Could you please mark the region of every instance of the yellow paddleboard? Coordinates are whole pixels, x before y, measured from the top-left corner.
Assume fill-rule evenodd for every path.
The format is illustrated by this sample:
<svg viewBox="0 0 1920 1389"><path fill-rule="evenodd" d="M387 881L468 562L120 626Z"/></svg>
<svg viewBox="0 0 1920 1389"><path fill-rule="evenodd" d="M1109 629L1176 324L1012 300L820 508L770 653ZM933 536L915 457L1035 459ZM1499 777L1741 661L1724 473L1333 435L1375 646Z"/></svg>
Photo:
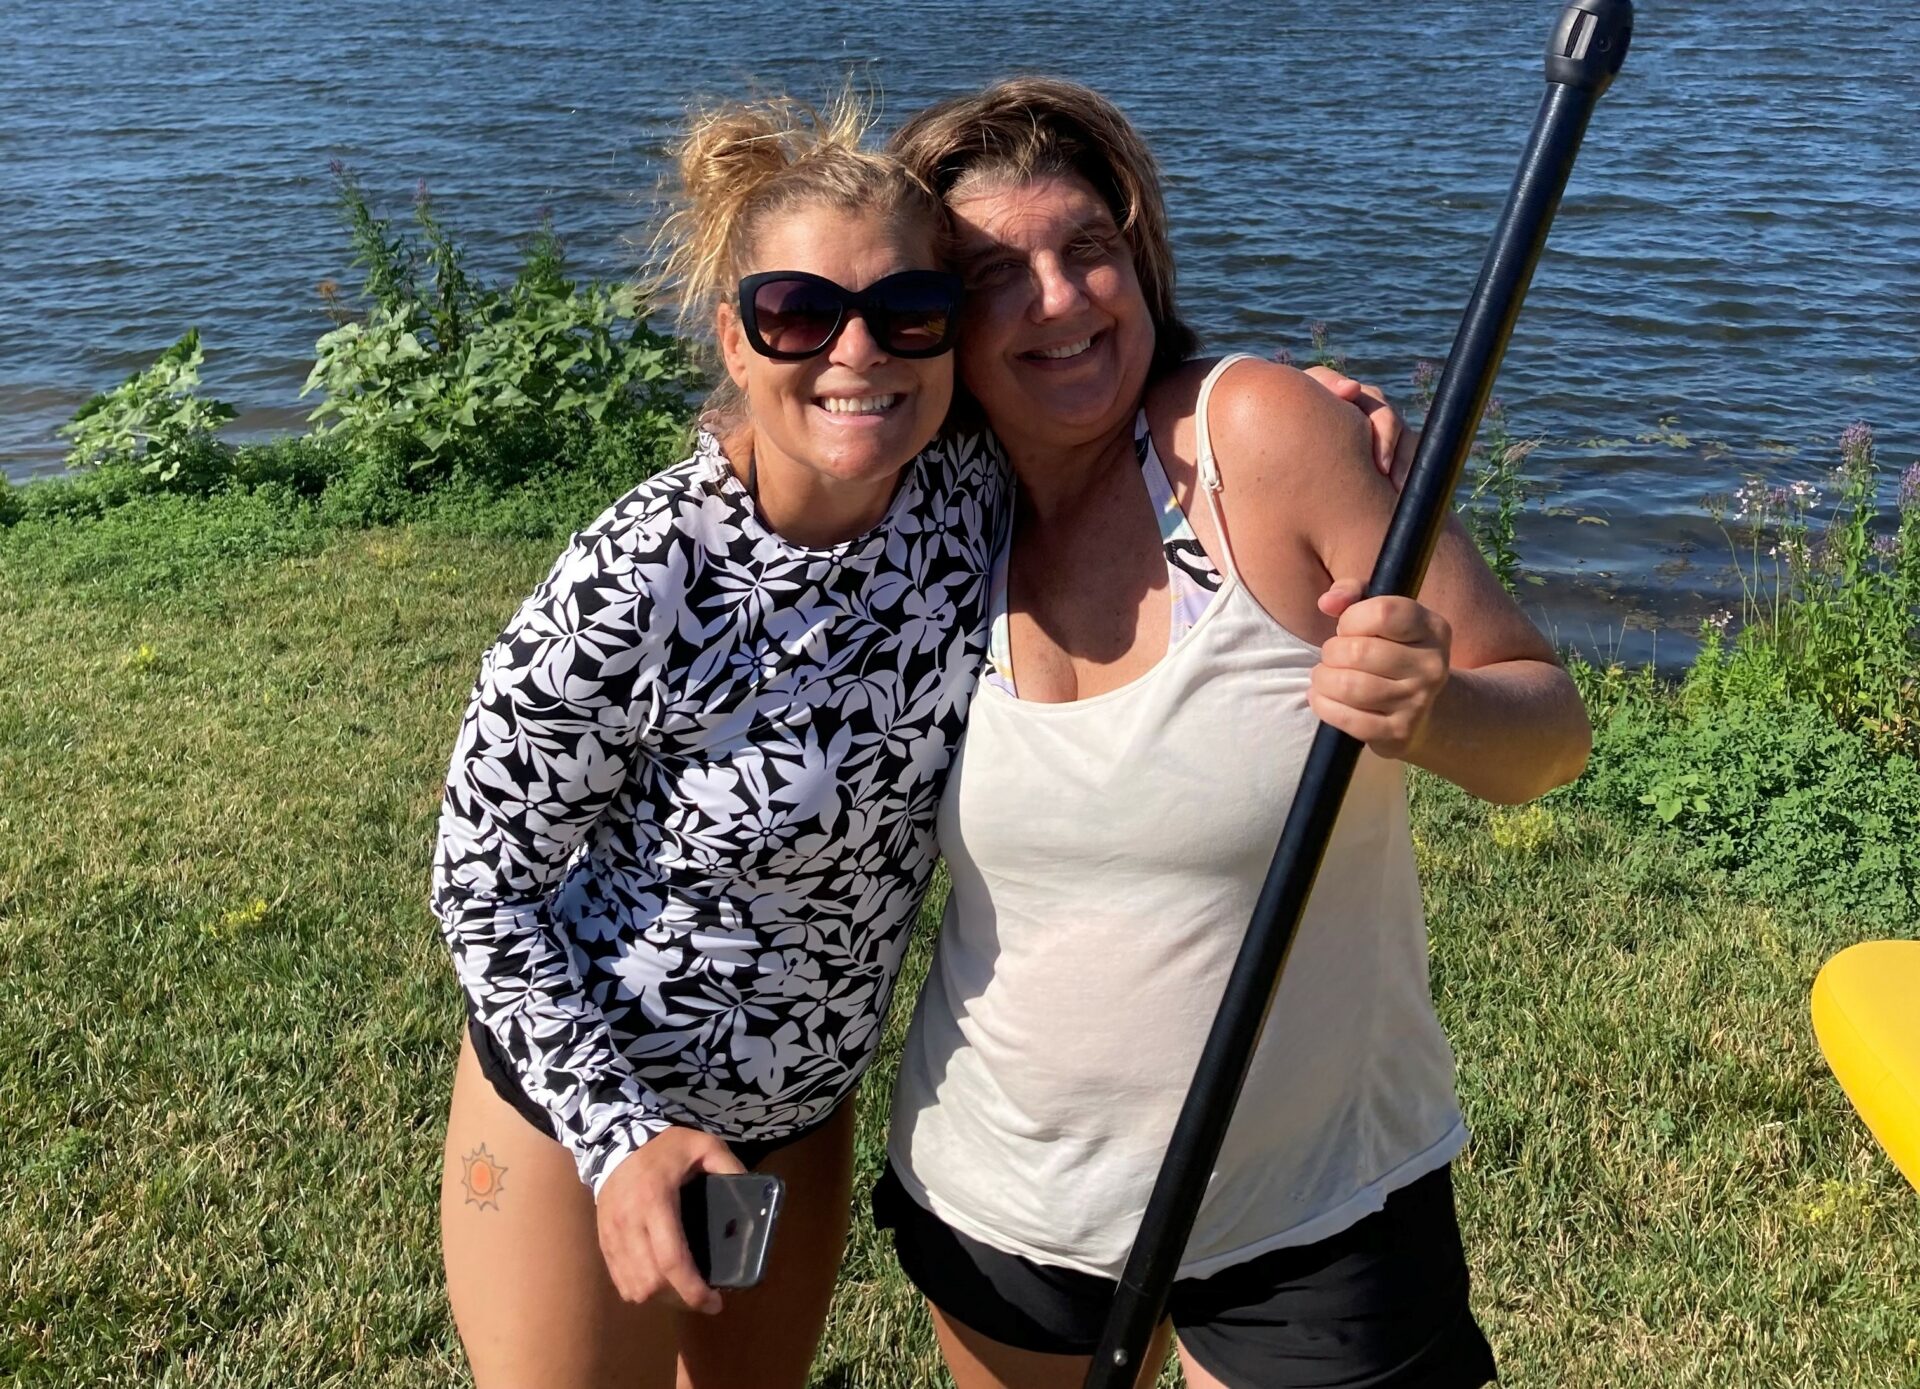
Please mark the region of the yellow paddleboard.
<svg viewBox="0 0 1920 1389"><path fill-rule="evenodd" d="M1892 940L1861 943L1840 952L1821 969L1812 991L1812 1015L1817 1039L1833 1072L1864 1121L1909 1181L1920 1190L1920 941Z"/></svg>

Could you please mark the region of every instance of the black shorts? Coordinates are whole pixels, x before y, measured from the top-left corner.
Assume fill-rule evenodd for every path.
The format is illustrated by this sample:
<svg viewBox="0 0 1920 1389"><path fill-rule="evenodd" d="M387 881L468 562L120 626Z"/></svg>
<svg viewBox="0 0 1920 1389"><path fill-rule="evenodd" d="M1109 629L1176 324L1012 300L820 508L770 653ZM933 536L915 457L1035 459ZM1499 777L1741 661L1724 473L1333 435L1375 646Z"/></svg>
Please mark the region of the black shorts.
<svg viewBox="0 0 1920 1389"><path fill-rule="evenodd" d="M480 1024L469 1004L468 1013L468 1030L481 1072L498 1095L534 1128L549 1137L558 1139L551 1116L525 1092L512 1065L489 1030ZM757 1169L769 1155L808 1136L833 1118L831 1111L827 1116L793 1133L775 1138L752 1140L723 1139L739 1160L749 1170Z"/></svg>
<svg viewBox="0 0 1920 1389"><path fill-rule="evenodd" d="M1384 1209L1319 1243L1267 1252L1210 1277L1175 1282L1167 1309L1183 1346L1197 1363L1231 1389L1473 1389L1497 1378L1492 1353L1468 1306L1468 1276L1446 1167L1388 1196ZM892 1229L900 1262L909 1279L948 1318L1005 1345L1034 1352L1087 1355L1096 1347L1116 1284L1091 1274L1046 1266L991 1248L951 1228L912 1199L890 1166L874 1190L875 1225Z"/></svg>

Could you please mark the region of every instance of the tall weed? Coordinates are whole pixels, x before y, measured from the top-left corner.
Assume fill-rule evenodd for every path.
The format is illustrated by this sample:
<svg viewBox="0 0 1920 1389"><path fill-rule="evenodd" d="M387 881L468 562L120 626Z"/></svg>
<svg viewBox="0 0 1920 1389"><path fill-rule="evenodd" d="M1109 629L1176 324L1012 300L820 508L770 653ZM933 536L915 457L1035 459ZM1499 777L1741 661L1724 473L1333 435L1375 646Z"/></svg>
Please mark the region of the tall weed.
<svg viewBox="0 0 1920 1389"><path fill-rule="evenodd" d="M1526 506L1525 460L1539 445L1540 439L1518 437L1513 433L1504 403L1496 396L1490 400L1483 417L1483 434L1470 451L1460 484L1466 491L1459 504L1460 515L1482 556L1508 593L1513 593L1522 575L1517 540L1519 519ZM1429 360L1418 361L1411 378L1417 403L1425 410L1431 404L1440 369Z"/></svg>
<svg viewBox="0 0 1920 1389"><path fill-rule="evenodd" d="M183 479L189 487L224 472L224 455L214 440L215 432L236 414L231 404L197 395L204 354L195 328L118 386L93 396L58 433L74 441L65 461L72 469L131 468L166 484Z"/></svg>
<svg viewBox="0 0 1920 1389"><path fill-rule="evenodd" d="M384 452L405 440L408 468L424 486L465 473L505 486L524 480L537 460L552 458L556 432L583 420L599 426L642 424L663 435L683 429L694 372L680 344L645 323L645 306L631 286L579 285L567 277L564 245L545 217L526 248L518 274L502 287L478 283L423 188L416 198L411 237L374 213L358 180L336 162L335 171L368 306L363 319L349 319L322 337L303 394L321 393L310 420L358 439L380 436Z"/></svg>
<svg viewBox="0 0 1920 1389"><path fill-rule="evenodd" d="M1906 470L1889 515L1883 508L1871 427L1857 422L1839 436L1840 465L1831 476L1832 504L1824 505L1820 489L1804 481L1780 488L1750 477L1729 502L1711 504L1729 539L1741 585L1740 613L1722 612L1704 626L1701 655L1684 681L1688 703L1706 711L1746 702L1774 708L1807 703L1838 725L1896 750L1920 751L1920 496L1920 462Z"/></svg>

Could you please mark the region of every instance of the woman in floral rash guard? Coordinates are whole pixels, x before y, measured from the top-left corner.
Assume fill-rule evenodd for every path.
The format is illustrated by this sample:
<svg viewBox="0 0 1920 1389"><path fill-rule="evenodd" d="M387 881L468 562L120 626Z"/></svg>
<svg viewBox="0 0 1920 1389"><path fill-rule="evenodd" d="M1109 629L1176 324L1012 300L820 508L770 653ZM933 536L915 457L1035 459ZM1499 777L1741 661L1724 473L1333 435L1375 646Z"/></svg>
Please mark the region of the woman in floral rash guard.
<svg viewBox="0 0 1920 1389"><path fill-rule="evenodd" d="M938 200L892 162L860 150L857 114L811 118L778 101L699 117L680 151L685 204L668 225L671 276L695 322L713 323L729 384L688 460L641 484L580 533L486 656L452 758L435 861L433 899L471 1009L449 1124L441 1210L450 1299L479 1386L803 1384L831 1294L851 1203L852 1091L873 1052L912 922L937 857L931 823L985 645L986 574L1005 473L980 436L935 437L950 408L956 282L935 260ZM694 1270L678 1218L677 1189L700 1172L775 1171L790 1189L764 1283L722 1299Z"/></svg>

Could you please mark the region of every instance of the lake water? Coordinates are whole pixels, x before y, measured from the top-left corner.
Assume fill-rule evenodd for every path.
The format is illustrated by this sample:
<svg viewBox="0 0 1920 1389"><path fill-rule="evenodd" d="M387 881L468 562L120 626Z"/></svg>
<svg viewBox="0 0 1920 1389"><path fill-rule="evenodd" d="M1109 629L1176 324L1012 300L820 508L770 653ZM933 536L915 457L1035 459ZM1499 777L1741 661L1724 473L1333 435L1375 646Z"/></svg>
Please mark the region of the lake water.
<svg viewBox="0 0 1920 1389"><path fill-rule="evenodd" d="M760 88L822 95L851 67L880 85L890 117L1014 70L1053 71L1098 85L1139 121L1166 165L1184 308L1215 349L1307 349L1306 322L1324 320L1354 372L1405 398L1414 361L1444 355L1542 91L1540 55L1556 3L1440 0L1415 8L1332 0L1185 11L1129 0L965 3L510 6L487 0L297 6L248 0L122 0L110 6L11 6L0 74L0 466L15 480L60 467L54 430L90 392L117 382L194 324L203 331L208 391L243 407L239 435L295 426L313 339L328 327L315 285L351 279L326 166L339 156L400 216L420 180L484 269L499 269L548 206L585 275L626 274L663 143L688 101ZM1731 581L1724 540L1698 503L1754 472L1778 481L1825 478L1839 429L1858 417L1874 423L1890 474L1920 455L1920 85L1912 75L1920 15L1878 0L1767 8L1698 1L1641 4L1629 67L1598 111L1498 387L1518 430L1547 437L1529 462L1544 496L1521 533L1530 607L1562 640L1631 658L1683 656L1700 615L1723 604Z"/></svg>

